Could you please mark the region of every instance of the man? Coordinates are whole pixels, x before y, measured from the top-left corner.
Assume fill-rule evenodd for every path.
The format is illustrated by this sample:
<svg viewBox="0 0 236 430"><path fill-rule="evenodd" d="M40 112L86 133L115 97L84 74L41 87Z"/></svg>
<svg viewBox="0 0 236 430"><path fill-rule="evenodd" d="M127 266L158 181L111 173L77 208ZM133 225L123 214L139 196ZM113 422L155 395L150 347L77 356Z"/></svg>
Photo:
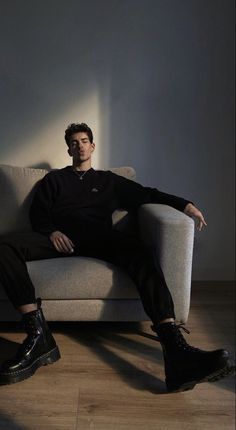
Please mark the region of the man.
<svg viewBox="0 0 236 430"><path fill-rule="evenodd" d="M160 192L156 189L145 187L108 171L95 171L91 166L91 160L95 147L92 131L85 123L69 125L65 132L65 139L68 146L68 152L72 159L72 165L49 173L42 179L35 193L30 212L31 223L34 231L28 235L16 234L2 238L0 245L0 281L15 308L20 311L27 335L14 358L5 362L0 369L0 383L4 384L18 382L33 375L38 367L57 361L60 357L60 353L43 315L40 298L36 299L34 287L29 277L25 262L46 258L57 258L61 256L82 255L96 257L117 264L127 271L136 284L145 310L153 324L152 329L156 332L163 349L167 387L169 391L179 391L191 389L199 382L217 380L233 371L233 366L230 362L228 352L222 349L206 352L188 345L180 330L183 326L175 324L174 305L161 268L156 264L150 252L136 235L118 232L112 229L112 212L119 207L133 212L141 205L147 203L158 203L167 204L195 218L197 222L197 227L200 231L206 223L201 211L195 207L193 203L179 197Z"/></svg>

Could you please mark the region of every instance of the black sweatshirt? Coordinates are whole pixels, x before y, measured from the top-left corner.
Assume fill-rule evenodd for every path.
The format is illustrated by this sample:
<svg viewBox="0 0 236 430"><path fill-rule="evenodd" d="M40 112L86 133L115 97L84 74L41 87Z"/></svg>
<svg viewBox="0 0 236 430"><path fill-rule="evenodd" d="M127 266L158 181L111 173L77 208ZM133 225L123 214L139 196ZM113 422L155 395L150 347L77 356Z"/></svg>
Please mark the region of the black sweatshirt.
<svg viewBox="0 0 236 430"><path fill-rule="evenodd" d="M30 218L33 230L48 236L54 231L58 230L64 233L73 241L86 241L90 239L101 238L112 230L112 214L115 209L124 209L128 211L137 209L140 205L148 203L158 203L172 206L178 210L183 211L189 201L182 198L165 193L153 188L145 187L131 180L125 178L110 171L96 171L92 168L85 173L82 180L79 179L79 175L73 171L71 165L61 169L49 172L41 181L36 190L30 210Z"/></svg>

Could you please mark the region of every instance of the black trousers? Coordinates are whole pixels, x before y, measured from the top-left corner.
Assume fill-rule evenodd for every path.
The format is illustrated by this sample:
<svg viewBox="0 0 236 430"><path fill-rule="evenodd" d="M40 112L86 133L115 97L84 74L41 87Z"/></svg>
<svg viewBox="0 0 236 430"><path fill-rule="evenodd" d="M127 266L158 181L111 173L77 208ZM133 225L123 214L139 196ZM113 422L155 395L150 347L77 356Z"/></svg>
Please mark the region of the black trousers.
<svg viewBox="0 0 236 430"><path fill-rule="evenodd" d="M35 232L23 233L16 233L0 237L0 282L13 305L16 309L22 305L36 302L35 289L29 276L27 269L26 262L37 260L70 256L88 256L98 258L115 264L123 268L130 276L136 285L144 308L147 314L154 324L158 324L162 319L169 318L175 318L174 305L161 268L155 260L151 251L147 249L138 237L133 235L128 235L114 230L111 235L103 240L91 240L84 243L75 243L74 254L58 253L48 237Z"/></svg>

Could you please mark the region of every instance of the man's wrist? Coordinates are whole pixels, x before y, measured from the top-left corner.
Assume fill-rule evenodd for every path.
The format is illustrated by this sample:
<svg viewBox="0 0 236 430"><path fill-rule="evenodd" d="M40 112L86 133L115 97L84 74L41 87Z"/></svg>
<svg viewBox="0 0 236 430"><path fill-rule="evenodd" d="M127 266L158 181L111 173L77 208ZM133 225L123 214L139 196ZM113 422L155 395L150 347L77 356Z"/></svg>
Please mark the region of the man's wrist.
<svg viewBox="0 0 236 430"><path fill-rule="evenodd" d="M184 209L184 213L187 214L188 214L188 213L192 206L194 206L193 203L189 202L185 207Z"/></svg>

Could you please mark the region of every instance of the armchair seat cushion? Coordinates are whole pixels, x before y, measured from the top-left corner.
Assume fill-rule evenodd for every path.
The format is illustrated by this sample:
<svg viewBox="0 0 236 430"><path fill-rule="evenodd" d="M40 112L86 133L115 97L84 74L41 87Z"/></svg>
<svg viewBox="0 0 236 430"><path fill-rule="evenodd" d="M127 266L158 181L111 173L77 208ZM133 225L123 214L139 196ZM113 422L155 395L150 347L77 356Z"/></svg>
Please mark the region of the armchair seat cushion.
<svg viewBox="0 0 236 430"><path fill-rule="evenodd" d="M110 263L98 259L87 257L76 257L57 258L27 262L28 271L35 288L37 295L43 297L44 300L57 300L98 299L104 298L117 299L123 298L124 299L139 298L135 285L129 276L120 268ZM6 297L2 289L0 289L0 300Z"/></svg>

